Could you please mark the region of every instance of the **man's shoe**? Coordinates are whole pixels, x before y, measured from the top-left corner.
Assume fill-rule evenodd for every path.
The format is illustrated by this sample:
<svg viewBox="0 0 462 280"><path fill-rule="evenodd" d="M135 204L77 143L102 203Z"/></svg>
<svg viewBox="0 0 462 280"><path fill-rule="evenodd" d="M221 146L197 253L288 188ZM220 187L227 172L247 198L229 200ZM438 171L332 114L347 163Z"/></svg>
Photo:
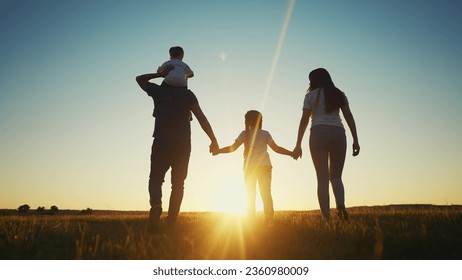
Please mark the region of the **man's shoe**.
<svg viewBox="0 0 462 280"><path fill-rule="evenodd" d="M338 211L338 216L341 221L345 221L345 222L349 220L349 216L345 209L343 208L344 209L340 209L336 210Z"/></svg>
<svg viewBox="0 0 462 280"><path fill-rule="evenodd" d="M173 230L174 227L176 223L177 217L169 216L167 218L167 226L169 230Z"/></svg>
<svg viewBox="0 0 462 280"><path fill-rule="evenodd" d="M157 205L152 207L151 208L148 220L148 229L149 231L153 231L158 230L159 227L160 217L162 213L162 207Z"/></svg>

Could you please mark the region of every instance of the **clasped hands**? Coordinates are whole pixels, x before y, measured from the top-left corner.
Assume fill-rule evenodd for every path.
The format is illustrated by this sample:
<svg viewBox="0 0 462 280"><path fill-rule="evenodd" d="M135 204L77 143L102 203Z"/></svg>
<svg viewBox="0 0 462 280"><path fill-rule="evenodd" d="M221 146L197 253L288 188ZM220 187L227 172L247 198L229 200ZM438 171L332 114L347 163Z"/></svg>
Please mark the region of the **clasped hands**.
<svg viewBox="0 0 462 280"><path fill-rule="evenodd" d="M211 143L209 147L209 152L214 156L218 154L219 154L219 149L220 149L218 145L218 143Z"/></svg>
<svg viewBox="0 0 462 280"><path fill-rule="evenodd" d="M294 149L289 155L290 156L294 159L296 160L302 156L302 151L301 147L296 146ZM214 156L220 153L219 151L220 149L218 145L218 143L211 143L209 147L209 152Z"/></svg>
<svg viewBox="0 0 462 280"><path fill-rule="evenodd" d="M292 158L296 160L297 160L297 159L302 157L302 151L301 147L297 146L293 149L292 154Z"/></svg>

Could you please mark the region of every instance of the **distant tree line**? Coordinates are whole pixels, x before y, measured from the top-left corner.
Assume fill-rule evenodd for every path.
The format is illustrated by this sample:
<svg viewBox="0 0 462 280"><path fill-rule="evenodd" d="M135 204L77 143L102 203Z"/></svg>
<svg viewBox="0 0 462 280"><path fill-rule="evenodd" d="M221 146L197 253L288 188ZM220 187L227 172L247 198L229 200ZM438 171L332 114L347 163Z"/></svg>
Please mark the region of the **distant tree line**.
<svg viewBox="0 0 462 280"><path fill-rule="evenodd" d="M28 212L30 210L30 206L28 204L24 204L24 205L19 206L18 211L22 213Z"/></svg>
<svg viewBox="0 0 462 280"><path fill-rule="evenodd" d="M39 206L35 211L35 213L40 214L55 214L59 213L59 209L56 205L52 205L48 211L44 206ZM18 207L18 212L23 213L29 213L31 212L30 207L28 204L25 204ZM84 215L88 215L93 214L93 210L91 208L88 208L81 210L77 213Z"/></svg>
<svg viewBox="0 0 462 280"><path fill-rule="evenodd" d="M45 207L41 206L38 207L35 211L36 213L43 214L55 214L59 212L59 208L57 206L53 205L54 206L51 206L49 210L46 210ZM28 213L30 210L30 206L27 204L25 204L18 207L18 212L23 213Z"/></svg>
<svg viewBox="0 0 462 280"><path fill-rule="evenodd" d="M85 215L89 215L93 213L93 210L89 208L82 210L78 213Z"/></svg>

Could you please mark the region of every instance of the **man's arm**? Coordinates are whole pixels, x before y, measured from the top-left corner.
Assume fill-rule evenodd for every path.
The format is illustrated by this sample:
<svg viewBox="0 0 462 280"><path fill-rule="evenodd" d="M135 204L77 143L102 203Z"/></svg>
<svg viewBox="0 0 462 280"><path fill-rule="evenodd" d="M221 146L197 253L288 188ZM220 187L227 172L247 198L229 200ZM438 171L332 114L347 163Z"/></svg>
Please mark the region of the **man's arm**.
<svg viewBox="0 0 462 280"><path fill-rule="evenodd" d="M145 91L147 91L147 88L150 80L155 78L164 77L173 69L174 69L174 66L170 65L169 65L165 67L162 67L162 69L158 69L158 71L157 73L153 73L141 75L136 77L136 80L140 87Z"/></svg>
<svg viewBox="0 0 462 280"><path fill-rule="evenodd" d="M150 80L155 78L162 77L163 77L161 74L157 73L149 73L151 74L147 74L141 75L136 77L136 80L139 86L145 91L147 91L147 90L149 83Z"/></svg>
<svg viewBox="0 0 462 280"><path fill-rule="evenodd" d="M210 152L215 153L219 148L217 140L215 136L212 128L208 120L201 109L199 105L200 104L194 104L191 108L191 110L195 116L204 132L205 132L211 141L210 148Z"/></svg>

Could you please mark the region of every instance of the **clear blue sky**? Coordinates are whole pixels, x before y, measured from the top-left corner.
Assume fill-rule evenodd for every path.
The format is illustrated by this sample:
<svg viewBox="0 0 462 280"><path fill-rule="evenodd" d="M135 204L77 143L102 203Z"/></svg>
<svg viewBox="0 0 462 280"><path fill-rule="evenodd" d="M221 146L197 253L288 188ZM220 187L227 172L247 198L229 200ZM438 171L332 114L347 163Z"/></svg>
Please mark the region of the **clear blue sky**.
<svg viewBox="0 0 462 280"><path fill-rule="evenodd" d="M27 202L34 209L39 206L78 209L148 209L147 182L152 129L152 102L136 84L134 76L155 71L169 57L168 48L180 44L185 50L185 60L196 73L188 85L196 93L221 145L230 145L244 127L243 116L248 109L262 110L264 119L263 128L270 131L277 144L292 150L294 146L309 71L322 66L329 70L337 86L347 93L357 124L362 151L358 157L351 157L351 137L348 131L349 150L344 173L347 207L355 206L406 203L462 204L461 104L462 43L460 35L462 4L458 1L204 1L0 1L0 200L0 208L15 208ZM242 209L245 201L242 167L242 148L235 153L213 157L208 154L208 138L193 120L193 148L182 211L209 211ZM270 152L273 165L273 197L276 210L318 209L315 175L308 148L308 132L303 140L304 156L298 160ZM169 187L166 183L164 204L168 202Z"/></svg>

